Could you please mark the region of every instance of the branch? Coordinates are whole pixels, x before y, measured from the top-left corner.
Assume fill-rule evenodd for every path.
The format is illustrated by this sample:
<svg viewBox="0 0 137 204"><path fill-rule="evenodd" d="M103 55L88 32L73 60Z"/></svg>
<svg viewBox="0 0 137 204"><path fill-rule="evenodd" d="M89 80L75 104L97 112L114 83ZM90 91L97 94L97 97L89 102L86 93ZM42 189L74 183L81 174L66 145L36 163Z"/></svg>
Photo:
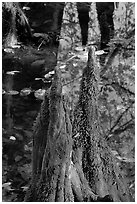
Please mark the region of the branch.
<svg viewBox="0 0 137 204"><path fill-rule="evenodd" d="M121 48L123 46L121 44L117 44L117 45L110 53L107 58L107 61L102 69L100 73L101 78L104 74L112 64L115 57Z"/></svg>
<svg viewBox="0 0 137 204"><path fill-rule="evenodd" d="M115 90L115 88L119 88L123 90L125 92L130 94L131 95L135 95L135 93L121 85L120 83L112 81L113 82L109 82L109 81L110 80L106 77L104 76L100 77L105 81L106 81L109 83L105 84L106 86L111 85Z"/></svg>
<svg viewBox="0 0 137 204"><path fill-rule="evenodd" d="M132 128L134 125L133 121L132 123L133 120L132 119L130 120L121 126L117 129L110 133L110 134L114 135L119 134L127 130Z"/></svg>
<svg viewBox="0 0 137 204"><path fill-rule="evenodd" d="M107 135L112 134L112 132L114 129L118 124L123 116L131 107L131 105L135 102L132 102L130 106L126 108L126 109L117 119L114 124L109 131L109 134Z"/></svg>

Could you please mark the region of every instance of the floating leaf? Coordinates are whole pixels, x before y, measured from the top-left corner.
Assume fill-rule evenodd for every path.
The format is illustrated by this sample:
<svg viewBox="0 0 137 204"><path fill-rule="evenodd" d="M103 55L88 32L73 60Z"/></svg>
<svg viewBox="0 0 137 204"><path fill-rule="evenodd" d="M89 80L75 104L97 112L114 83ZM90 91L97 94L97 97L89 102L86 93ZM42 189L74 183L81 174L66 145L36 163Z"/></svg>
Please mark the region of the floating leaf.
<svg viewBox="0 0 137 204"><path fill-rule="evenodd" d="M30 7L26 6L23 6L23 10L30 10Z"/></svg>
<svg viewBox="0 0 137 204"><path fill-rule="evenodd" d="M45 77L43 78L48 78L52 77L55 73L55 71L52 71L47 74L43 76Z"/></svg>
<svg viewBox="0 0 137 204"><path fill-rule="evenodd" d="M20 93L21 96L25 96L29 95L32 91L32 89L30 88L25 88L21 90Z"/></svg>
<svg viewBox="0 0 137 204"><path fill-rule="evenodd" d="M80 52L83 51L83 47L76 47L75 50L76 51Z"/></svg>
<svg viewBox="0 0 137 204"><path fill-rule="evenodd" d="M19 93L19 92L15 90L11 90L5 93L8 95L18 95Z"/></svg>
<svg viewBox="0 0 137 204"><path fill-rule="evenodd" d="M35 97L41 100L44 100L45 90L43 89L39 89L35 91L34 94Z"/></svg>
<svg viewBox="0 0 137 204"><path fill-rule="evenodd" d="M20 48L22 46L18 44L14 44L16 45L13 45L10 47L15 48Z"/></svg>
<svg viewBox="0 0 137 204"><path fill-rule="evenodd" d="M95 52L95 55L101 55L109 53L104 51L104 50L99 50Z"/></svg>
<svg viewBox="0 0 137 204"><path fill-rule="evenodd" d="M14 50L11 48L6 48L3 50L7 53L14 53Z"/></svg>
<svg viewBox="0 0 137 204"><path fill-rule="evenodd" d="M20 71L7 71L6 74L11 75L15 75L16 73L20 73Z"/></svg>
<svg viewBox="0 0 137 204"><path fill-rule="evenodd" d="M52 81L47 78L48 79L42 79L43 82L47 84L51 83Z"/></svg>
<svg viewBox="0 0 137 204"><path fill-rule="evenodd" d="M7 71L9 72L6 72L6 74L10 75L14 75L15 73L11 71Z"/></svg>
<svg viewBox="0 0 137 204"><path fill-rule="evenodd" d="M44 33L34 33L33 36L35 37L39 37L48 38L48 35Z"/></svg>
<svg viewBox="0 0 137 204"><path fill-rule="evenodd" d="M27 191L29 187L28 186L24 186L20 188L24 189L23 190L23 191Z"/></svg>
<svg viewBox="0 0 137 204"><path fill-rule="evenodd" d="M17 139L13 136L9 136L11 137L8 139L15 141Z"/></svg>
<svg viewBox="0 0 137 204"><path fill-rule="evenodd" d="M35 78L35 80L42 80L42 78Z"/></svg>

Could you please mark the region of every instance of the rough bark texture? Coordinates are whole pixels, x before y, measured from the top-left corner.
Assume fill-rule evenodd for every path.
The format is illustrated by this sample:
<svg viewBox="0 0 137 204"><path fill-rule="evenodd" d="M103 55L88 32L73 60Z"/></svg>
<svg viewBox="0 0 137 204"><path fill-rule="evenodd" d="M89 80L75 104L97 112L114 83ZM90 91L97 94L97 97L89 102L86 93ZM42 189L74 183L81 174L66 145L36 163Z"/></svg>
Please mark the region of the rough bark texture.
<svg viewBox="0 0 137 204"><path fill-rule="evenodd" d="M6 47L13 47L18 44L18 42L20 39L19 34L18 36L19 25L22 26L20 25L24 26L24 31L22 32L27 32L28 37L32 38L32 35L28 20L26 16L20 6L18 2L3 2L3 14L5 10L7 12L9 12L6 14L10 14L10 21L9 25L10 25L8 32L8 33L5 34L4 42L3 46ZM3 30L6 29L8 29L8 25L6 28L4 24L3 25Z"/></svg>
<svg viewBox="0 0 137 204"><path fill-rule="evenodd" d="M71 187L70 180L70 173L71 163L70 156L72 144L71 133L71 125L69 119L67 115L67 109L65 108L65 104L61 95L62 90L59 70L57 70L52 85L50 94L49 99L45 99L42 105L39 117L38 116L34 134L33 159L33 178L27 195L25 201L45 201L47 202L58 201L62 202L67 201L72 201L74 200ZM49 103L49 112L48 109L48 101Z"/></svg>
<svg viewBox="0 0 137 204"><path fill-rule="evenodd" d="M9 31L6 37L4 44L5 47L11 47L16 44L17 44L18 40L17 39L16 26L16 22L17 8L17 4L15 3L10 2L7 2L3 3L3 4L6 10L10 11L11 15L11 20L10 18L11 22L11 26Z"/></svg>
<svg viewBox="0 0 137 204"><path fill-rule="evenodd" d="M99 68L95 56L93 47L89 52L88 62L87 66L84 71L82 79L80 94L78 105L75 112L74 118L75 118L73 127L74 149L74 155L78 155L77 159L74 160L80 161L82 156L82 167L86 178L89 182L90 187L93 191L95 193L101 197L104 197L108 195L112 198L114 202L125 201L129 202L130 198L129 193L123 178L117 165L105 140L103 135L101 133L100 123L99 119L98 98L99 90L98 92L99 72Z"/></svg>
<svg viewBox="0 0 137 204"><path fill-rule="evenodd" d="M75 111L73 129L69 117L67 107L67 101L65 101L62 94L61 73L57 66L55 70L55 76L52 85L49 98L44 100L39 117L38 117L34 133L33 162L33 178L25 200L25 201L54 202L70 202L77 201L82 202L91 201L95 202L100 201L108 202L109 201L130 201L129 194L123 179L116 164L109 148L101 133L98 108L98 94L99 68L95 57L94 48L91 46L89 53L88 62L87 66L84 70L81 85L79 101ZM72 142L72 134L73 136L73 145Z"/></svg>

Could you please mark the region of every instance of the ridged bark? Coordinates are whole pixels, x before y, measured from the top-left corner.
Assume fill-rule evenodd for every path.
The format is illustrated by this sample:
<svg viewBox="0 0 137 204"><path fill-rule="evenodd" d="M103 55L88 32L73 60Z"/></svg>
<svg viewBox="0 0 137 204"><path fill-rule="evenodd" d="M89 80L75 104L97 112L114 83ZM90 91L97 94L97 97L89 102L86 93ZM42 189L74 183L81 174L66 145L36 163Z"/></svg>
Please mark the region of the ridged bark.
<svg viewBox="0 0 137 204"><path fill-rule="evenodd" d="M71 123L67 111L66 103L61 94L62 90L61 79L61 74L59 70L56 71L49 98L49 124L46 139L45 151L43 154L42 165L41 170L39 165L33 165L34 168L39 170L37 173L40 177L33 177L32 182L25 201L56 202L69 202L78 201L82 202L87 201L102 201L100 200L119 202L123 201L128 202L130 201L130 196L123 177L120 172L108 146L101 132L99 119L98 104L98 91L99 71L94 52L94 48L92 47L89 52L89 57L87 66L84 71L81 85L79 101L74 114L73 135L73 149L72 146L72 132ZM36 162L40 156L38 153L40 149L34 148L36 152L33 156ZM42 137L40 133L40 143L39 148L42 144ZM35 147L35 142L39 140L35 136L34 146ZM44 121L48 118L44 117L42 118ZM38 119L40 122L40 117Z"/></svg>
<svg viewBox="0 0 137 204"><path fill-rule="evenodd" d="M89 52L88 60L88 64L83 73L82 81L80 90L80 94L79 101L74 114L73 136L74 142L74 150L73 154L78 155L77 160L75 157L75 162L80 161L82 156L82 168L85 176L93 192L101 197L110 196L114 202L130 202L130 197L128 189L123 177L121 174L119 169L107 143L104 138L106 137L102 133L99 118L98 96L99 96L98 86L99 82L99 67L96 60L94 47L92 47Z"/></svg>

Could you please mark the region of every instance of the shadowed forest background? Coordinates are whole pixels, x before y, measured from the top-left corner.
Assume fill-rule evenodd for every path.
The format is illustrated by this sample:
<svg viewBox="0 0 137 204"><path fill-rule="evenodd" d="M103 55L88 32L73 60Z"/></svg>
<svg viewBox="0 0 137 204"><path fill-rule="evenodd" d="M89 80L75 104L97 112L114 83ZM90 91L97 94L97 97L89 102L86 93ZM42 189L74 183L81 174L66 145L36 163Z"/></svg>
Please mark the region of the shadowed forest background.
<svg viewBox="0 0 137 204"><path fill-rule="evenodd" d="M3 201L20 202L26 201L53 202L88 202L133 202L135 198L135 162L134 158L135 144L135 117L134 113L135 91L135 3L127 2L114 3L110 2L83 2L79 3L73 2L66 3L60 2L53 3L41 2L37 3L29 2L3 2L2 7L2 135L3 148L2 163Z"/></svg>

